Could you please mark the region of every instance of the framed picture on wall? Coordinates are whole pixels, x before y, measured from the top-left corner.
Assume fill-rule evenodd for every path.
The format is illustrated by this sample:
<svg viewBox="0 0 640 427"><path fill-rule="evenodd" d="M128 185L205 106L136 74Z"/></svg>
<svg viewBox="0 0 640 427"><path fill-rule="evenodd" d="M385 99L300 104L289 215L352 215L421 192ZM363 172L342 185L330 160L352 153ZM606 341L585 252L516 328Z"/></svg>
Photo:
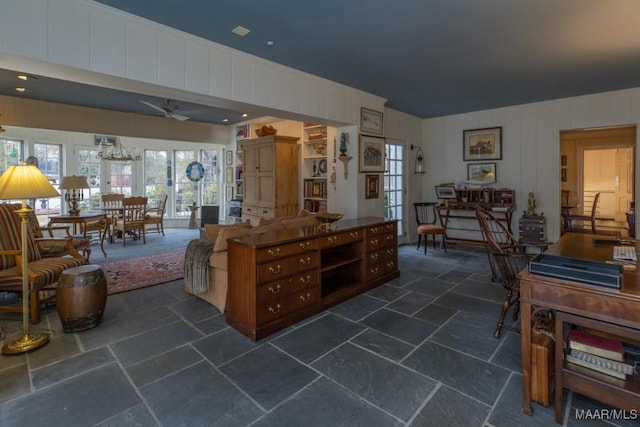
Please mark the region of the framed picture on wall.
<svg viewBox="0 0 640 427"><path fill-rule="evenodd" d="M233 173L233 167L228 167L230 166L226 167L226 183L229 184L233 183L234 174Z"/></svg>
<svg viewBox="0 0 640 427"><path fill-rule="evenodd" d="M233 190L234 190L233 186L226 186L225 191L225 195L226 201L229 201L233 199Z"/></svg>
<svg viewBox="0 0 640 427"><path fill-rule="evenodd" d="M436 193L436 197L439 199L454 199L458 196L456 196L455 187L452 185L436 185L435 187Z"/></svg>
<svg viewBox="0 0 640 427"><path fill-rule="evenodd" d="M236 126L236 140L246 139L249 138L249 124L244 124L246 125Z"/></svg>
<svg viewBox="0 0 640 427"><path fill-rule="evenodd" d="M360 135L359 146L359 172L384 172L385 144L385 138L364 135Z"/></svg>
<svg viewBox="0 0 640 427"><path fill-rule="evenodd" d="M468 164L468 175L467 179L472 181L489 182L496 182L496 162L490 163L480 163Z"/></svg>
<svg viewBox="0 0 640 427"><path fill-rule="evenodd" d="M379 135L383 135L383 113L378 111L372 110L362 107L361 110L361 116L360 131L363 133Z"/></svg>
<svg viewBox="0 0 640 427"><path fill-rule="evenodd" d="M380 179L379 175L375 174L366 174L365 177L365 198L368 199L379 198L379 193Z"/></svg>
<svg viewBox="0 0 640 427"><path fill-rule="evenodd" d="M467 130L463 131L463 161L470 161L493 160L498 160L502 159L502 138L501 140L502 127Z"/></svg>
<svg viewBox="0 0 640 427"><path fill-rule="evenodd" d="M226 165L230 165L229 166L233 164L233 151L229 150L227 150L226 153Z"/></svg>

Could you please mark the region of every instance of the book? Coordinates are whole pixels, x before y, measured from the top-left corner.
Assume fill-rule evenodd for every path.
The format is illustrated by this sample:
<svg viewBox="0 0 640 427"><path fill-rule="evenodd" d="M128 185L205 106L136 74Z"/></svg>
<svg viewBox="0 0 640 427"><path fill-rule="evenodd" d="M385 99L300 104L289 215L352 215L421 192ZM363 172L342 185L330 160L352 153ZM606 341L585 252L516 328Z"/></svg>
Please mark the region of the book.
<svg viewBox="0 0 640 427"><path fill-rule="evenodd" d="M568 353L572 356L592 364L621 373L623 373L626 375L632 375L634 372L634 366L628 363L617 361L602 357L588 353L573 349Z"/></svg>
<svg viewBox="0 0 640 427"><path fill-rule="evenodd" d="M597 371L592 370L569 362L566 364L568 369L581 374L616 386L624 389L626 381L619 378L603 374Z"/></svg>
<svg viewBox="0 0 640 427"><path fill-rule="evenodd" d="M565 357L567 362L577 365L582 366L591 370L595 371L617 378L624 380L626 379L626 374L613 369L610 369L600 365L593 363L587 361L574 356L570 354L566 354Z"/></svg>
<svg viewBox="0 0 640 427"><path fill-rule="evenodd" d="M571 330L568 335L569 345L569 349L574 349L610 359L623 362L625 360L624 355L624 350L622 342L617 340L611 339L605 337L593 335L579 330Z"/></svg>

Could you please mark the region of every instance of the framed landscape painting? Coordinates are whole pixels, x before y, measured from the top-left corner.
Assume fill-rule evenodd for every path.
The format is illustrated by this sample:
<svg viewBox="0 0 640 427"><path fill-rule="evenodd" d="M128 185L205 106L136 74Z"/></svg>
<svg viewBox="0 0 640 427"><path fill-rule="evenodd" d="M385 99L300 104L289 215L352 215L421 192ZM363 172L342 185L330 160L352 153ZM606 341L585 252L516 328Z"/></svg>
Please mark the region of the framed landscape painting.
<svg viewBox="0 0 640 427"><path fill-rule="evenodd" d="M359 172L384 172L385 162L384 164L385 152L385 138L362 135L360 135L359 148Z"/></svg>
<svg viewBox="0 0 640 427"><path fill-rule="evenodd" d="M502 138L501 140L502 127L467 130L463 131L463 150L464 154L463 159L465 161L497 160L502 159Z"/></svg>
<svg viewBox="0 0 640 427"><path fill-rule="evenodd" d="M468 164L468 180L491 183L496 181L496 162L490 163L478 163Z"/></svg>

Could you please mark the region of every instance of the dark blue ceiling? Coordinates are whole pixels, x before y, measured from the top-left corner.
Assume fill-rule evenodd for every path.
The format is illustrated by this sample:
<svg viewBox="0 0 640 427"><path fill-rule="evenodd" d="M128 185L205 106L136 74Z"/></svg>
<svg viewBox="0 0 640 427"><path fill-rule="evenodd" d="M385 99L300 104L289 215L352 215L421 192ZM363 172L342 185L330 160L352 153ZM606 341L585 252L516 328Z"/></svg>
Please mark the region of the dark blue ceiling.
<svg viewBox="0 0 640 427"><path fill-rule="evenodd" d="M423 118L640 86L640 0L333 0L311 1L275 0L97 0L102 3L203 38L300 70L378 95L389 100L386 106ZM251 33L242 38L230 32L237 24L250 29ZM269 39L276 44L272 47L266 46Z"/></svg>

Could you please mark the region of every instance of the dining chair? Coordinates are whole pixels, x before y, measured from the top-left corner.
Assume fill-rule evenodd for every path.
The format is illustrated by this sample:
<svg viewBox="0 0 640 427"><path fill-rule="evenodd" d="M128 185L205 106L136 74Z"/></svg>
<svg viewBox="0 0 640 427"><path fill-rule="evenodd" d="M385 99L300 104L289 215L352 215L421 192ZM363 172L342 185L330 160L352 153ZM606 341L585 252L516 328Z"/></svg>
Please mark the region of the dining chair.
<svg viewBox="0 0 640 427"><path fill-rule="evenodd" d="M476 215L487 246L487 250L490 256L490 262L494 263L499 273L501 283L506 291L499 318L493 336L499 339L503 328L518 331L516 327L505 326L504 321L509 308L513 306L513 321L515 322L519 315L519 292L520 286L518 273L526 267L529 261L539 253L544 251L547 247L547 243L529 243L525 244L519 243L502 222L486 210L476 209Z"/></svg>
<svg viewBox="0 0 640 427"><path fill-rule="evenodd" d="M118 218L122 216L123 201L126 196L123 194L101 194L102 208L106 215L109 222L108 230L109 234L108 238L110 243L113 243L114 238L112 229L114 224Z"/></svg>
<svg viewBox="0 0 640 427"><path fill-rule="evenodd" d="M428 236L431 235L433 240L433 247L436 248L436 235L441 235L441 245L446 253L446 228L440 224L436 224L438 217L436 211L437 202L416 202L414 204L416 219L418 225L417 230L419 241L418 239L417 251L420 247L423 234L425 236L424 253L427 253Z"/></svg>
<svg viewBox="0 0 640 427"><path fill-rule="evenodd" d="M122 205L122 216L115 219L113 230L121 235L123 246L126 246L126 238L128 234L134 239L142 239L143 243L146 243L145 228L146 207L148 198L146 197L133 196L135 197L124 197Z"/></svg>
<svg viewBox="0 0 640 427"><path fill-rule="evenodd" d="M163 222L168 194L163 194L160 198L159 202L157 207L151 208L147 208L147 214L144 222L148 225L155 225L155 230L160 233L164 236L164 229Z"/></svg>
<svg viewBox="0 0 640 427"><path fill-rule="evenodd" d="M590 215L569 214L566 219L568 231L579 231L578 229L574 229L573 222L577 221L582 223L580 230L583 230L585 225L590 224L591 234L596 234L596 228L595 219L597 211L600 193L596 193L593 202Z"/></svg>

